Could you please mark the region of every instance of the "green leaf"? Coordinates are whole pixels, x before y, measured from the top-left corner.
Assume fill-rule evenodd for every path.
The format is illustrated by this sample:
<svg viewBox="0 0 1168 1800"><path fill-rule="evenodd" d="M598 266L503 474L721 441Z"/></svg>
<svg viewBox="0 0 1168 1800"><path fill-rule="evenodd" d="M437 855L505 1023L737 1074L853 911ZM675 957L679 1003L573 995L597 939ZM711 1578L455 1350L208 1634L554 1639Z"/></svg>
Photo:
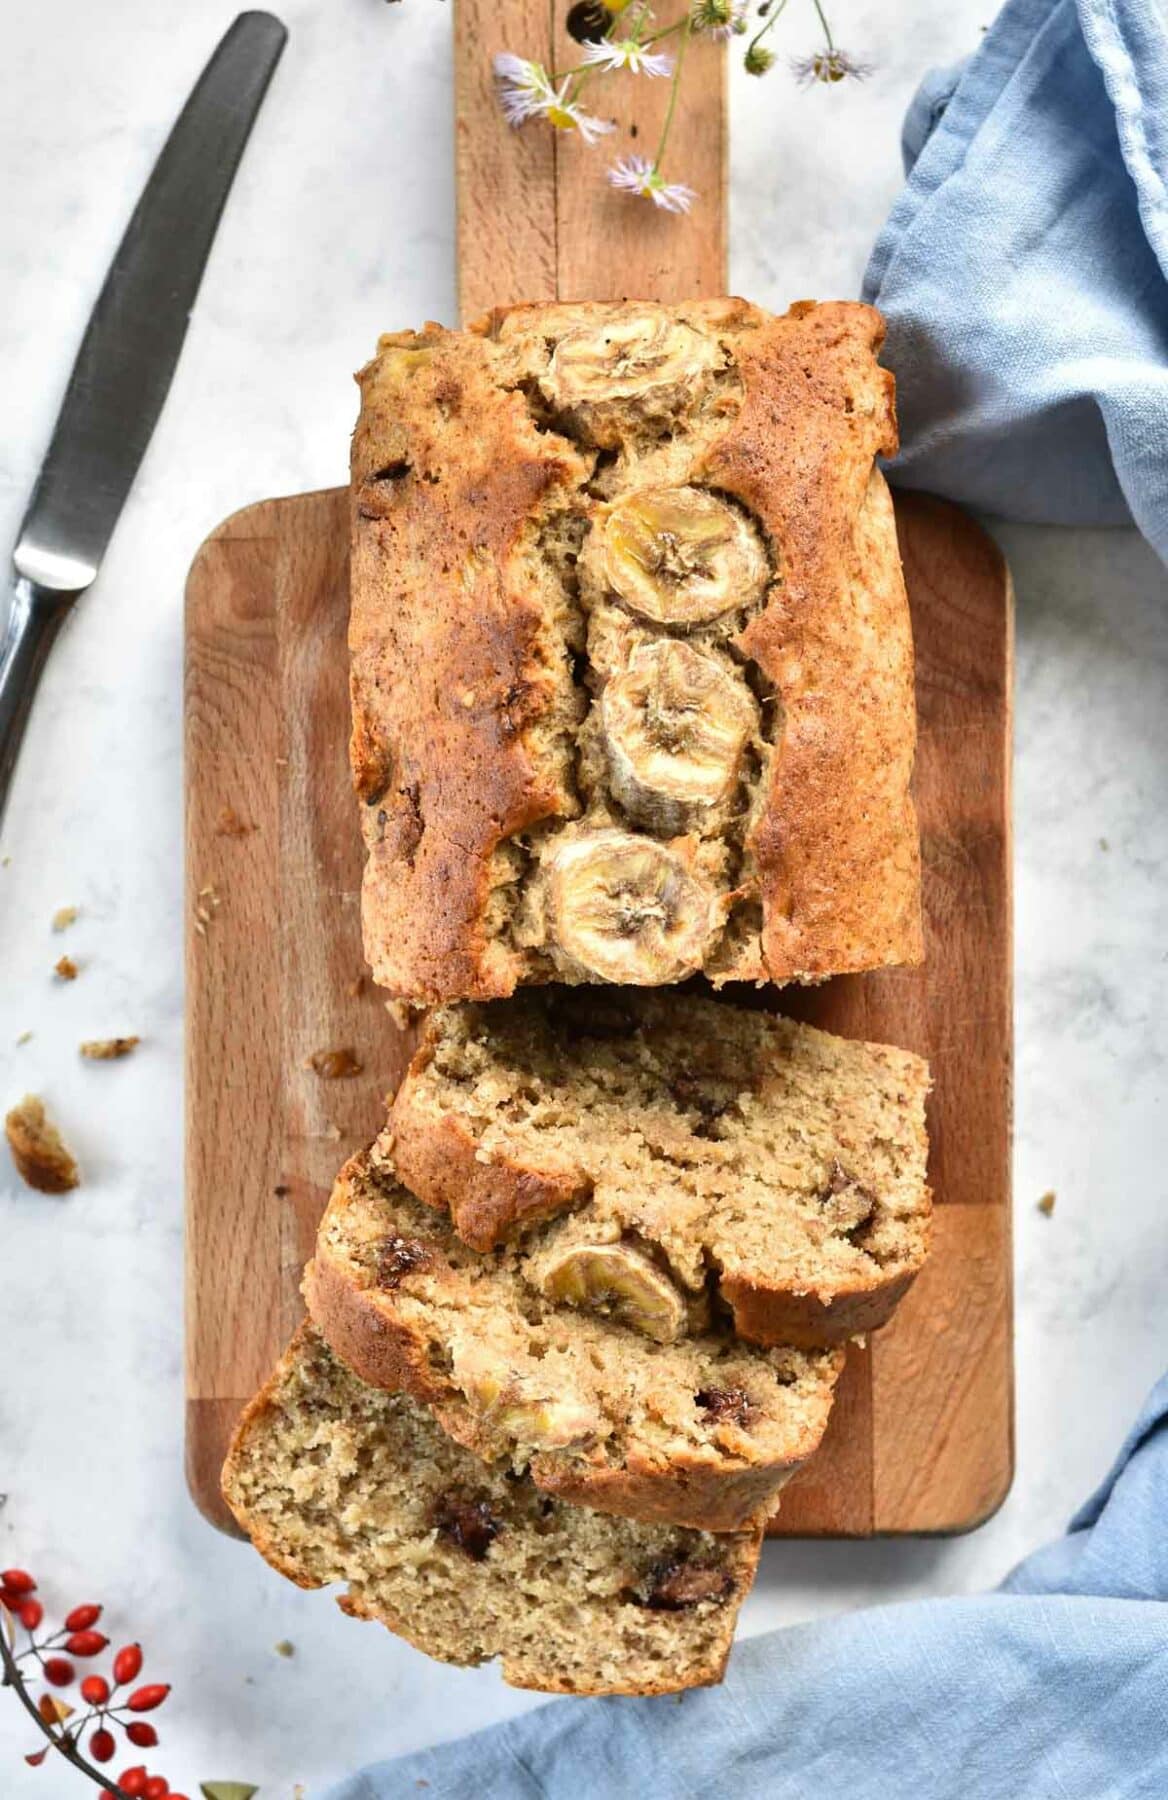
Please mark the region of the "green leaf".
<svg viewBox="0 0 1168 1800"><path fill-rule="evenodd" d="M203 1782L199 1788L205 1800L251 1800L260 1790L255 1786L244 1782L230 1781Z"/></svg>

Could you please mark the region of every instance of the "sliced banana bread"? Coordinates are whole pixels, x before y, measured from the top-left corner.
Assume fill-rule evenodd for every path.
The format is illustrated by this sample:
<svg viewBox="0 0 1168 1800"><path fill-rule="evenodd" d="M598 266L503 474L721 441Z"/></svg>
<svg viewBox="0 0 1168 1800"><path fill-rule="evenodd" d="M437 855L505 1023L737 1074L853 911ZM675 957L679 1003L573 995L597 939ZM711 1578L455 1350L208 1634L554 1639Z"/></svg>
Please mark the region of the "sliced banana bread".
<svg viewBox="0 0 1168 1800"><path fill-rule="evenodd" d="M898 1049L840 1039L786 1019L696 996L575 989L531 992L491 1006L459 1005L436 1010L391 1110L390 1129L397 1173L417 1196L449 1211L463 1240L482 1250L560 1211L571 1215L540 1240L544 1287L580 1287L580 1304L590 1304L629 1239L651 1247L678 1288L678 1303L714 1281L740 1335L761 1343L826 1343L874 1329L886 1320L925 1260L931 1228L925 1120L928 1068L920 1058Z"/></svg>
<svg viewBox="0 0 1168 1800"><path fill-rule="evenodd" d="M896 448L892 377L876 363L884 325L870 307L802 302L778 318L737 299L664 306L649 303L516 306L459 330L390 334L359 378L363 400L352 453L352 761L368 854L362 898L366 951L377 981L406 1000L488 999L551 980L661 986L700 970L712 978L787 981L920 960L919 847L909 783L916 739L911 630L890 495L873 459Z"/></svg>
<svg viewBox="0 0 1168 1800"><path fill-rule="evenodd" d="M720 1681L740 1605L753 1580L759 1553L759 1534L719 1535L634 1523L568 1505L542 1493L525 1477L487 1467L448 1438L416 1401L363 1384L334 1357L315 1330L302 1328L266 1386L248 1408L237 1429L223 1473L223 1492L237 1519L267 1561L302 1588L347 1582L340 1606L352 1615L381 1622L432 1657L466 1666L501 1656L505 1680L518 1687L573 1694L662 1693Z"/></svg>
<svg viewBox="0 0 1168 1800"><path fill-rule="evenodd" d="M603 1310L576 1306L544 1280L539 1244L475 1253L456 1235L448 1218L402 1188L381 1143L344 1166L321 1225L304 1289L311 1316L333 1349L362 1379L424 1400L450 1436L484 1458L529 1471L537 1487L580 1504L652 1522L734 1531L766 1523L778 1490L817 1446L825 1429L844 1352L743 1345L713 1316L705 1294L683 1296L651 1254L626 1248Z"/></svg>

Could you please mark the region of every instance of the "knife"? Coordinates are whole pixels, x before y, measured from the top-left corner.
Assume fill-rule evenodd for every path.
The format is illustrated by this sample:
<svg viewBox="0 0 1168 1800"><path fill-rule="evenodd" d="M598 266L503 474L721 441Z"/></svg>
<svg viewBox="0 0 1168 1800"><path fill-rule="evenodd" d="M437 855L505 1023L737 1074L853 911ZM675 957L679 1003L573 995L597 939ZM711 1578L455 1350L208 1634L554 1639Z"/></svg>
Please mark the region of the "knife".
<svg viewBox="0 0 1168 1800"><path fill-rule="evenodd" d="M241 13L220 40L169 135L117 250L83 337L60 413L13 552L15 580L6 628L0 641L0 825L33 695L56 634L72 603L93 583L170 386L219 219L254 122L288 35L283 24L268 12Z"/></svg>

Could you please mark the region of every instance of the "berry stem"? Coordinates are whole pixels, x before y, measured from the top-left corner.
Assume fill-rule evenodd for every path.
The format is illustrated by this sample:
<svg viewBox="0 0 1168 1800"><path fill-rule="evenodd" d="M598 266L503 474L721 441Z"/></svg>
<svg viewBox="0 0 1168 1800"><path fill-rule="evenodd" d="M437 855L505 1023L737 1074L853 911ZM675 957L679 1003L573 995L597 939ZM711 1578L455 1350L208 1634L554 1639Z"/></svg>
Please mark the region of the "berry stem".
<svg viewBox="0 0 1168 1800"><path fill-rule="evenodd" d="M6 1632L0 1622L0 1661L3 1665L3 1676L0 1686L11 1687L43 1736L72 1765L94 1782L98 1787L117 1794L122 1792L108 1777L87 1760L77 1748L72 1733L56 1734L42 1717L36 1705L29 1694L17 1659L9 1645ZM73 1729L79 1735L88 1722L88 1715Z"/></svg>

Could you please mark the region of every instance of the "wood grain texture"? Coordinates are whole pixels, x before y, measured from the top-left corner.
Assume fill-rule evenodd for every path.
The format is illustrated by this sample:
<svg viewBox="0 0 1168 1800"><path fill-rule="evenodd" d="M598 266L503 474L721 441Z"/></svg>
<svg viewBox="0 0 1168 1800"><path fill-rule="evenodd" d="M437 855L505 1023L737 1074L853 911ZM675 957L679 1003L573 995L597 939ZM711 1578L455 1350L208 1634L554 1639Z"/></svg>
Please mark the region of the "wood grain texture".
<svg viewBox="0 0 1168 1800"><path fill-rule="evenodd" d="M363 970L357 898L362 858L346 758L347 497L338 491L255 505L225 523L200 551L187 586L188 959L188 1470L194 1496L209 1518L224 1524L216 1476L234 1416L269 1371L300 1313L299 1276L337 1168L376 1131L410 1048L369 984L354 992ZM891 1324L851 1356L824 1449L786 1491L776 1529L789 1535L965 1530L1003 1499L1012 1470L1009 1195L1010 1057L1010 602L1007 575L990 541L954 507L909 494L896 503L914 623L921 733L917 775L925 856L926 966L760 997L833 1030L906 1044L933 1061L931 1178L939 1205L935 1248L928 1266ZM364 1067L355 1078L328 1082L304 1066L317 1049L351 1048ZM224 832L226 808L249 830Z"/></svg>
<svg viewBox="0 0 1168 1800"><path fill-rule="evenodd" d="M580 49L564 28L571 0L507 0L491 6L480 0L455 0L455 37L459 292L464 321L493 306L527 300L651 298L668 301L720 295L726 281L726 55L724 47L696 37L690 45L665 167L666 177L684 180L699 196L689 216L672 216L607 184L605 171L618 157L631 153L654 155L668 102L669 81L620 74L586 86L580 102L616 128L591 149L574 132L555 132L538 121L515 130L505 124L495 96L490 64L496 51L510 50L564 70L580 63Z"/></svg>

